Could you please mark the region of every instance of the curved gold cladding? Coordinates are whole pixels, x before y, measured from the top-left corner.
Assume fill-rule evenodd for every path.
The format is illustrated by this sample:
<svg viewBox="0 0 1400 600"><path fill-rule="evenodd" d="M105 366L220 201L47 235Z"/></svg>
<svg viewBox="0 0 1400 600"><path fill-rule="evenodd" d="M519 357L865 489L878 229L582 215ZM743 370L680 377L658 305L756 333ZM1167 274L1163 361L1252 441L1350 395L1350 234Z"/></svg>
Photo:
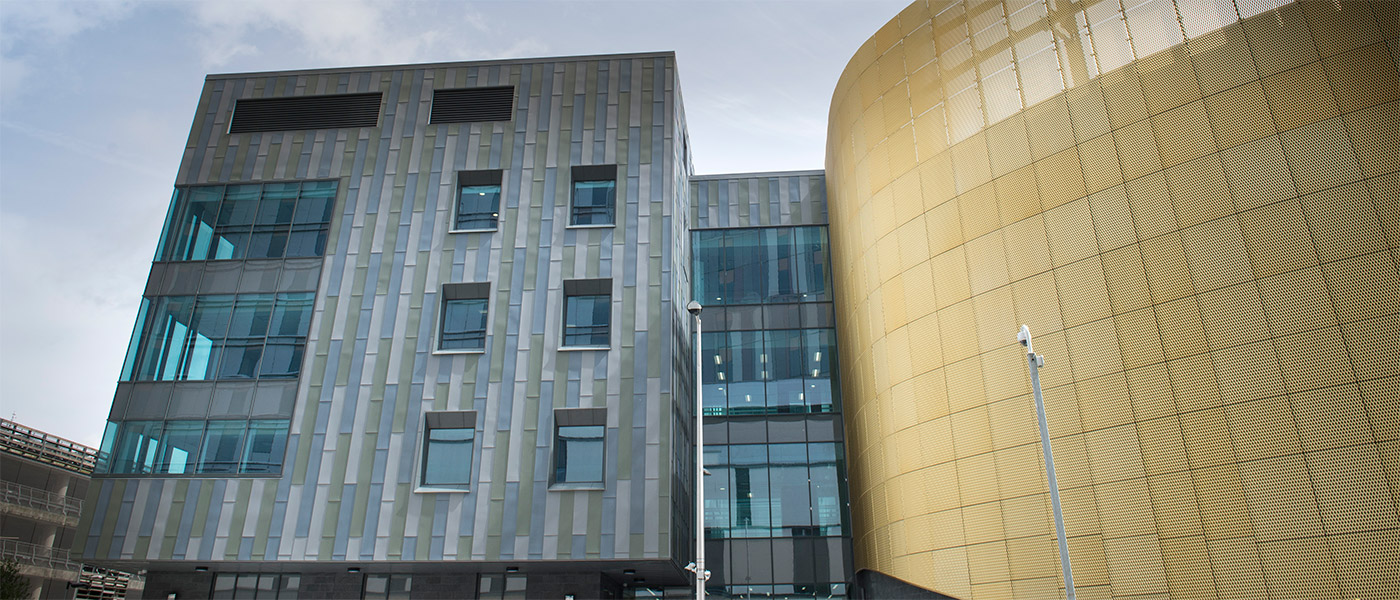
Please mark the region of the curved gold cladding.
<svg viewBox="0 0 1400 600"><path fill-rule="evenodd" d="M838 85L831 108L827 168L848 428L858 568L871 568L959 598L1054 598L1063 588L1026 364L1014 332L1027 323L1047 364L1042 375L1078 597L1392 597L1400 583L1400 273L1400 75L1400 2L1307 2L1256 13L1262 2L1089 2L913 3L855 55Z"/></svg>

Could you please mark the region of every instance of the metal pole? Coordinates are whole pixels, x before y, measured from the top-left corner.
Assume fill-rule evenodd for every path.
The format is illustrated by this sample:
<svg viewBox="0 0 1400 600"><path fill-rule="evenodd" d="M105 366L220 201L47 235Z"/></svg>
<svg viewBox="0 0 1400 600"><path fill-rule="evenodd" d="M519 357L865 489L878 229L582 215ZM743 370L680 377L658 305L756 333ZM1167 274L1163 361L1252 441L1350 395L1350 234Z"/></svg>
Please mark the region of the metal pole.
<svg viewBox="0 0 1400 600"><path fill-rule="evenodd" d="M695 494L696 498L695 515L696 557L694 567L696 596L696 600L704 600L706 596L705 583L709 576L705 569L704 506L704 481L703 450L704 446L703 425L702 368L703 349L702 324L700 315L702 307L697 301L691 301L687 306L687 310L693 315L695 328L695 367L693 375L695 383L695 420L696 424L695 439Z"/></svg>
<svg viewBox="0 0 1400 600"><path fill-rule="evenodd" d="M1026 347L1033 392L1035 402L1053 512L1056 527L1064 581L1066 588L1067 600L1076 599L1064 522L1057 483L1044 403L1037 370L1043 365L1043 357L1034 353L1028 326L1022 325L1018 333L1018 341Z"/></svg>

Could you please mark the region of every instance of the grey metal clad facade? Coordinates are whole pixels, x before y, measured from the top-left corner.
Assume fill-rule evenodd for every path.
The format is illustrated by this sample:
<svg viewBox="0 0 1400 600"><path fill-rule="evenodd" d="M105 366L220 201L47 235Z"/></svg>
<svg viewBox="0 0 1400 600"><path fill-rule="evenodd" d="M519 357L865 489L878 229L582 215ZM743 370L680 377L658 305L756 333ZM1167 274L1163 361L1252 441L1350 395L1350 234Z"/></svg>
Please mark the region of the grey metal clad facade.
<svg viewBox="0 0 1400 600"><path fill-rule="evenodd" d="M278 477L97 476L89 494L79 545L88 559L159 569L167 561L301 562L468 561L497 566L532 561L653 561L668 573L687 561L689 482L684 479L688 433L691 384L674 373L689 357L688 197L685 128L672 53L276 73L210 76L202 92L176 185L332 179L338 187L296 391L282 471ZM380 92L384 102L376 127L226 134L237 99ZM555 408L606 408L603 484L591 489L564 489L551 482ZM474 463L467 491L423 490L418 483L426 411L476 411ZM484 351L467 353L436 352L442 285L457 282L490 282ZM608 349L561 351L565 280L605 279L612 295ZM508 122L428 124L433 90L508 85L517 89L513 118ZM571 166L616 164L615 226L570 227ZM502 170L497 230L452 233L459 170ZM127 413L157 393L178 395L188 383L122 384ZM153 269L153 281L190 266L161 261ZM221 261L200 263L206 272Z"/></svg>
<svg viewBox="0 0 1400 600"><path fill-rule="evenodd" d="M743 227L821 225L827 224L827 216L824 171L816 170L785 172L695 176L691 181L691 215L694 228L722 228Z"/></svg>

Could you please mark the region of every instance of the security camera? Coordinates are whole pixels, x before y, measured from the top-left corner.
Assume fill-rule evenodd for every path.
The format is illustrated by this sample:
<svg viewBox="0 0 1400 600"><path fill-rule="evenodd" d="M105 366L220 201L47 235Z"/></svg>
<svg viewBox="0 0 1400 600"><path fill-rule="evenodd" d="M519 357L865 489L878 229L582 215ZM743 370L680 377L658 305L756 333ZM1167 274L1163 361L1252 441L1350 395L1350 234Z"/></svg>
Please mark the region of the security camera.
<svg viewBox="0 0 1400 600"><path fill-rule="evenodd" d="M1030 337L1028 326L1022 325L1017 335L1017 341L1023 346L1028 346Z"/></svg>
<svg viewBox="0 0 1400 600"><path fill-rule="evenodd" d="M702 306L698 301L692 300L687 304L686 309L693 315L699 315L702 310Z"/></svg>

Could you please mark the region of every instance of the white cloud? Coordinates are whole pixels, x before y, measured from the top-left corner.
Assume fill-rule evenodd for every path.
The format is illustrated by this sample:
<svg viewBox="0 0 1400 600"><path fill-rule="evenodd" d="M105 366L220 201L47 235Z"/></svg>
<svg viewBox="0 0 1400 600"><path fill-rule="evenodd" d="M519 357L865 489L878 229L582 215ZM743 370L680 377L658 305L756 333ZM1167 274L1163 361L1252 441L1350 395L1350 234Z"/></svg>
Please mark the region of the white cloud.
<svg viewBox="0 0 1400 600"><path fill-rule="evenodd" d="M195 41L205 68L216 69L249 57L275 63L285 59L293 62L286 66L305 68L307 59L326 65L370 65L465 59L473 49L469 41L490 30L486 19L460 3L385 3L366 0L323 1L317 0L287 1L255 0L235 3L203 2L189 5L197 34ZM517 41L511 51L531 52L542 51L545 45L528 37ZM271 45L261 46L249 42L258 38Z"/></svg>
<svg viewBox="0 0 1400 600"><path fill-rule="evenodd" d="M159 177L167 177L172 173L172 169L155 167L150 162L127 159L124 154L109 152L103 147L93 143L84 138L75 137L64 133L15 122L0 120L0 130L10 130L10 136L17 133L62 149L75 155L123 169L140 172Z"/></svg>
<svg viewBox="0 0 1400 600"><path fill-rule="evenodd" d="M0 98L9 99L17 95L34 69L28 62L32 53L62 45L82 32L119 21L131 12L136 3L128 0L89 1L69 0L48 1L0 1Z"/></svg>

